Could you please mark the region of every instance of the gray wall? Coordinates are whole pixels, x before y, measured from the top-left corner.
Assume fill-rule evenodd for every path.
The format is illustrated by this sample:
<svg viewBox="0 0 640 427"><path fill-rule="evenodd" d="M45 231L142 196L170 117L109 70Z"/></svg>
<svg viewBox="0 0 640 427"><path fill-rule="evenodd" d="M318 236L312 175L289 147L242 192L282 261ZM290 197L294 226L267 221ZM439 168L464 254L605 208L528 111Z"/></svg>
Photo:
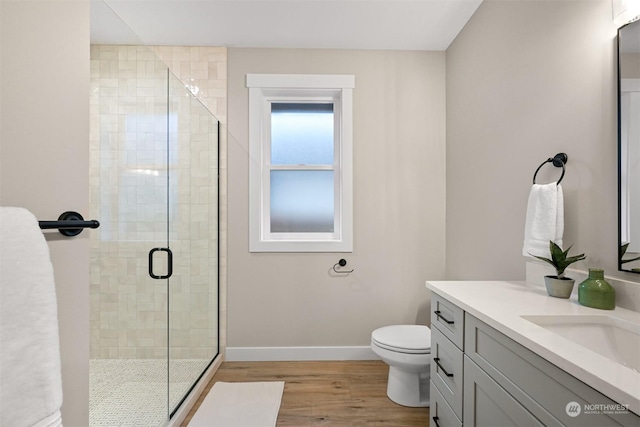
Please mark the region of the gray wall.
<svg viewBox="0 0 640 427"><path fill-rule="evenodd" d="M625 276L617 271L617 180L616 79L615 28L612 21L610 1L485 1L447 51L447 229L446 270L448 279L524 279L525 257L521 256L526 205L534 171L543 161L559 152L567 152L569 160L563 184L565 199L565 245L573 244L576 253L585 252L588 258L573 268L602 267L609 275ZM539 175L539 183L549 182L559 177L559 172L548 165ZM627 274L627 278L638 281L639 276Z"/></svg>
<svg viewBox="0 0 640 427"><path fill-rule="evenodd" d="M444 279L445 159L444 133L445 115L445 57L444 52L413 52L231 48L228 52L229 116L229 142L228 165L229 174L228 269L228 346L357 346L369 344L371 331L379 326L397 323L428 323L429 294L424 287L425 279ZM248 92L245 85L246 73L355 74L354 96L354 250L352 254L248 253ZM333 277L328 274L331 267L343 256L356 271L349 276Z"/></svg>
<svg viewBox="0 0 640 427"><path fill-rule="evenodd" d="M0 107L2 112L0 126L0 206L24 206L41 219L55 219L65 210L75 210L86 215L88 210L89 109L89 2L85 0L67 1L1 1L1 86ZM55 273L62 361L63 398L62 416L64 425L70 427L84 427L88 426L89 310L89 241L87 232L71 239L54 232L47 237Z"/></svg>
<svg viewBox="0 0 640 427"><path fill-rule="evenodd" d="M624 53L620 55L621 58L620 77L629 79L634 78L640 78L640 53L630 53L624 54Z"/></svg>

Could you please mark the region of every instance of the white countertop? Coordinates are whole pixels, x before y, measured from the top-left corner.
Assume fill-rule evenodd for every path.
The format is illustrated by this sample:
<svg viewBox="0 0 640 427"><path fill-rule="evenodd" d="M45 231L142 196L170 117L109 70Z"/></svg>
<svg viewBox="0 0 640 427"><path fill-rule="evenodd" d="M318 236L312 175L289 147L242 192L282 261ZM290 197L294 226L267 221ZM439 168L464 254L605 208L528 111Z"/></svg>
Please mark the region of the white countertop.
<svg viewBox="0 0 640 427"><path fill-rule="evenodd" d="M640 313L620 308L612 310L600 310L582 306L578 302L575 295L568 299L555 298L548 296L545 288L531 283L504 281L426 281L427 288L458 306L467 312L595 389L620 404L628 406L631 411L640 414L640 373L520 317L524 315L605 315L619 318L640 325Z"/></svg>

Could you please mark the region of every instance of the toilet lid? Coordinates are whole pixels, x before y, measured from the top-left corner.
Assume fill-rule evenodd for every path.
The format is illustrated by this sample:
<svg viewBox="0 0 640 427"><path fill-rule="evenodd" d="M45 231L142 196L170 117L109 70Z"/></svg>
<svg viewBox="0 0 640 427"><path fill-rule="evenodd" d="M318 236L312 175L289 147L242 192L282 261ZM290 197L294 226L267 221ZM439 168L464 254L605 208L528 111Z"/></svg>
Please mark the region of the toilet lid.
<svg viewBox="0 0 640 427"><path fill-rule="evenodd" d="M430 353L431 345L431 333L429 327L422 325L393 325L377 329L372 332L372 340L381 347L394 351L406 353Z"/></svg>

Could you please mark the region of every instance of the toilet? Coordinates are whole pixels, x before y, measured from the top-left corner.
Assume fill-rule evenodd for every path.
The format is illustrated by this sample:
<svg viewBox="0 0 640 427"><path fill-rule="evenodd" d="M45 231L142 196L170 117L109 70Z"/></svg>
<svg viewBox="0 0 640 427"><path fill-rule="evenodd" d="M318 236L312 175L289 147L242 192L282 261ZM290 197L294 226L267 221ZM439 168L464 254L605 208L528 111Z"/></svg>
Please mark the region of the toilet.
<svg viewBox="0 0 640 427"><path fill-rule="evenodd" d="M388 397L397 404L410 407L429 407L429 391L431 348L431 332L429 327L421 325L393 325L379 328L373 331L371 335L371 348L373 352L389 365L387 392Z"/></svg>

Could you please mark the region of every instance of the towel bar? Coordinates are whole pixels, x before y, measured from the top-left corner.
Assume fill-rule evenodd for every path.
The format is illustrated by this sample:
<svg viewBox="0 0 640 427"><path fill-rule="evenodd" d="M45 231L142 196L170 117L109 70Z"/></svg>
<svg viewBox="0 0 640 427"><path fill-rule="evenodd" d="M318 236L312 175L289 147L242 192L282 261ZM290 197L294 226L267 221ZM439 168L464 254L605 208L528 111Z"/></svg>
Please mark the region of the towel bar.
<svg viewBox="0 0 640 427"><path fill-rule="evenodd" d="M536 177L538 172L545 164L550 162L556 167L562 167L562 172L560 177L557 182L557 186L561 182L564 176L565 172L565 165L568 160L568 157L566 153L557 153L553 158L549 158L540 165L536 170L533 177L533 184L535 184Z"/></svg>
<svg viewBox="0 0 640 427"><path fill-rule="evenodd" d="M81 214L73 211L67 211L60 215L57 221L39 221L39 227L42 229L58 229L61 234L70 237L80 234L84 228L98 228L100 224L98 220L89 220L85 221Z"/></svg>

